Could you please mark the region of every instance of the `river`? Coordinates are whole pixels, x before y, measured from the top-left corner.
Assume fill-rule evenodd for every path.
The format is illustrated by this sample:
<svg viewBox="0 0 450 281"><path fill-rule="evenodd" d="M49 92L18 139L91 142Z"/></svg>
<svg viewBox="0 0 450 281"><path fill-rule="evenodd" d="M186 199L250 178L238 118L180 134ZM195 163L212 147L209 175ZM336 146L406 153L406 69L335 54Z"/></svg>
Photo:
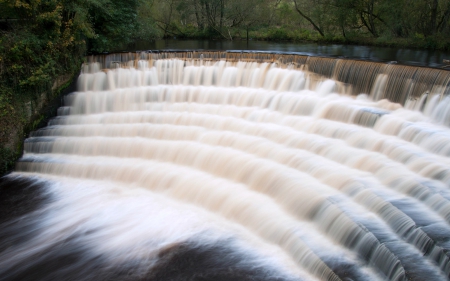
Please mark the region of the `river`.
<svg viewBox="0 0 450 281"><path fill-rule="evenodd" d="M357 61L336 60L328 58L212 52L131 53L92 56L82 67L77 91L65 97L64 105L46 127L32 133L24 145L24 153L14 172L0 180L0 281L30 280L162 280L319 281L448 280L450 273L450 140L448 100L449 71ZM349 95L351 89L363 89L356 84L373 85L368 94ZM339 74L335 80L320 76L318 69ZM391 88L395 100L405 100L405 106L387 100Z"/></svg>
<svg viewBox="0 0 450 281"><path fill-rule="evenodd" d="M258 41L251 40L247 41L205 40L194 40L161 39L150 41L138 41L126 47L126 49L117 49L117 51L170 50L239 50L270 52L293 53L303 55L317 56L336 57L374 61L387 62L396 62L399 64L443 68L443 59L450 59L450 52L446 52L433 50L425 50L402 48L381 47L337 44L325 44L290 42Z"/></svg>

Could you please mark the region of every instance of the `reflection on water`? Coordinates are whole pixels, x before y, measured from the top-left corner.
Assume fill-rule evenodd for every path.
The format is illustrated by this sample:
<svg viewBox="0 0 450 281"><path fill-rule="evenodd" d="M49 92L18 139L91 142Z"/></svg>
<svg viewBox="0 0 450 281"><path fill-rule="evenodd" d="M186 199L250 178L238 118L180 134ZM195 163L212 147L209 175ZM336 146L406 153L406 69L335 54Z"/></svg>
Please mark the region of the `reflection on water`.
<svg viewBox="0 0 450 281"><path fill-rule="evenodd" d="M443 59L450 59L450 52L446 52L430 50L422 50L399 48L347 45L333 44L323 45L312 43L277 42L267 41L232 41L210 40L185 40L165 39L167 40L143 41L139 41L127 47L126 51L149 50L166 50L170 49L177 50L191 50L195 49L212 50L242 50L297 53L307 55L341 57L360 59L375 61L395 61L400 64L435 67L440 67L444 66ZM117 51L123 51L124 49L114 50Z"/></svg>

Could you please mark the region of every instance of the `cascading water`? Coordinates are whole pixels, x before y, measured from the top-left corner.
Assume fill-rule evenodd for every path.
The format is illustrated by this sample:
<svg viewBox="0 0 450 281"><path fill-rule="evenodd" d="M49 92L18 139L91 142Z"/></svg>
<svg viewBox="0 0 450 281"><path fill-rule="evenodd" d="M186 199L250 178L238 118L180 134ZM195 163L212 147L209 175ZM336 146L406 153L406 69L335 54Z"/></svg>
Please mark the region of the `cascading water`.
<svg viewBox="0 0 450 281"><path fill-rule="evenodd" d="M450 275L450 138L447 90L450 76L435 69L431 75L423 69L404 74L360 62L330 62L332 69L314 59L277 56L277 60L267 54L243 55L217 52L198 55L142 54L131 60L123 55L97 57L83 67L78 83L78 91L66 97L66 103L46 128L34 132L25 143L25 152L14 173L4 178L1 184L0 241L0 280L447 280ZM365 69L363 83L356 85L355 69ZM405 106L384 99L396 91ZM400 76L403 89L391 82ZM426 85L424 75L434 76Z"/></svg>

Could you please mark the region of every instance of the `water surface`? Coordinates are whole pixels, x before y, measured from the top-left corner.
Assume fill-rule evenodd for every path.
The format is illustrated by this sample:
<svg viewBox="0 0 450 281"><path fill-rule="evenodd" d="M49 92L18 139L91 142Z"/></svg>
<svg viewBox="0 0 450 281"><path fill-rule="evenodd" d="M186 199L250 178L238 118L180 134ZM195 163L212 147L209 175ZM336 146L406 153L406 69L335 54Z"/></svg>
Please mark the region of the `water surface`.
<svg viewBox="0 0 450 281"><path fill-rule="evenodd" d="M380 47L352 45L332 44L326 44L285 42L259 41L252 40L246 41L198 40L190 40L163 39L151 41L140 41L126 48L127 51L148 50L241 50L271 52L277 52L294 53L303 55L339 57L374 61L391 62L395 61L400 64L420 66L437 67L444 67L443 59L450 59L450 52L401 48ZM125 51L123 49L115 51Z"/></svg>
<svg viewBox="0 0 450 281"><path fill-rule="evenodd" d="M284 68L270 62L163 59L130 60L119 63L115 61L107 71L99 62L85 65L79 78L78 91L68 96L56 119L51 120L48 127L34 132L26 142L24 154L16 169L0 186L0 206L22 206L9 216L0 217L0 280L169 280L350 281L412 280L441 281L450 277L450 159L450 130L418 110L412 111L384 99L375 101L366 95L350 96L338 91L337 82L298 69Z"/></svg>

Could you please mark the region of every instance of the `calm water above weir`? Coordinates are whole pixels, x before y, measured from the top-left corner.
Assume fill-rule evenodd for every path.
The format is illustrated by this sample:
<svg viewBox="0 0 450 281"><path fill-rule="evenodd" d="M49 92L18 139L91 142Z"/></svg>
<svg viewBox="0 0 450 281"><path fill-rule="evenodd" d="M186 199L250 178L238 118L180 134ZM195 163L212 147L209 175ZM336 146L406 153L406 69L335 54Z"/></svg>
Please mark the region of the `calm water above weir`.
<svg viewBox="0 0 450 281"><path fill-rule="evenodd" d="M190 40L183 40L165 39L167 40L144 41L140 41L127 47L127 51L150 50L242 50L272 52L296 53L301 55L322 56L341 57L385 62L396 61L400 64L419 66L438 67L444 66L443 59L450 59L450 52L445 52L439 51L381 47L333 44L325 45L321 45L313 43L271 42L273 41L234 41Z"/></svg>

